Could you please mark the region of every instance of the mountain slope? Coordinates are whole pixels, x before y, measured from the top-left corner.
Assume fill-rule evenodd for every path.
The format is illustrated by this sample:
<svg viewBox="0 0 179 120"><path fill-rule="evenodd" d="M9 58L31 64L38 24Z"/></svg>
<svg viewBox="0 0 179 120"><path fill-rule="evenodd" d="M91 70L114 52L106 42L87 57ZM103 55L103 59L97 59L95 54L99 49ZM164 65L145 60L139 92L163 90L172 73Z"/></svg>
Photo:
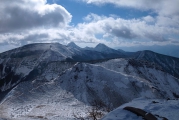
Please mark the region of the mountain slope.
<svg viewBox="0 0 179 120"><path fill-rule="evenodd" d="M91 104L95 101L102 104L105 107L115 108L138 97L167 99L168 98L173 99L176 97L173 92L179 93L179 83L178 79L174 78L168 74L165 80L160 79L160 77L166 74L156 68L151 69L160 75L155 77L160 82L157 84L155 79L151 79L151 82L146 79L141 78L136 75L129 75L102 67L102 66L83 63L79 63L75 64L71 69L70 66L72 65L64 65L64 63L52 63L44 68L42 73L35 77L30 80L22 82L9 92L0 104L0 111L0 115L4 118L9 118L10 116L14 119L35 119L39 116L44 119L63 119L65 120L74 118L73 114L81 113L84 117L86 116ZM151 70L146 65L145 69ZM166 87L162 86L167 83ZM56 65L56 71L54 69ZM109 61L113 64L114 62Z"/></svg>
<svg viewBox="0 0 179 120"><path fill-rule="evenodd" d="M152 88L151 88L147 85L134 77L125 75L109 70L106 69L100 66L96 66L87 64L76 64L72 69L68 70L65 74L60 77L63 81L62 83L63 87L75 95L78 95L75 97L82 101L85 103L90 103L95 99L102 102L103 104L107 105L111 102L112 108L115 107L119 106L121 104L131 100L136 97L146 95L149 97L153 97L157 96L160 97L159 93L157 92L152 93ZM128 95L124 94L123 91L128 91ZM141 89L141 85L146 87L142 88L144 90L138 90ZM146 92L147 93L148 91L148 94L142 94ZM81 90L81 95L79 95L79 94ZM132 83L134 83L134 87L133 85ZM114 96L115 93L115 98Z"/></svg>
<svg viewBox="0 0 179 120"><path fill-rule="evenodd" d="M162 92L163 96L167 97L167 94L173 96L179 96L179 91L177 91L178 87L177 89L178 83L179 85L179 80L176 78L167 73L165 73L161 67L156 64L145 61L133 59L113 59L115 60L110 60L105 62L99 63L96 64L103 66L108 69L123 73L130 75L135 76L142 79L142 81L144 81L151 85L154 89L159 90ZM169 95L168 97L170 98ZM175 86L176 84L177 86Z"/></svg>
<svg viewBox="0 0 179 120"><path fill-rule="evenodd" d="M94 103L101 104L103 107L113 109L125 103L132 101L132 100L140 97L150 99L175 99L179 98L179 81L172 73L176 76L178 75L178 59L167 56L163 56L159 54L148 51L126 54L124 51L121 55L121 52L110 48L102 44L98 45L94 48L87 49L83 48L79 48L73 42L66 46L56 43L45 43L43 44L32 44L8 51L0 54L0 114L1 118L20 120L42 119L59 120L59 119L66 120L70 120L74 119L74 115L80 115L87 119L89 110L91 110ZM129 59L121 58L119 57L134 57ZM82 63L84 62L90 62L96 64ZM112 58L119 58L110 60Z"/></svg>
<svg viewBox="0 0 179 120"><path fill-rule="evenodd" d="M76 61L74 62L81 61L101 60L119 57L123 57L118 54L116 57L116 53L112 54L113 53L109 54L98 52L93 50L89 50L81 49L74 43L71 43L67 46L62 45L58 43L38 43L34 44L31 44L5 52L0 54L0 90L1 92L10 89L15 86L20 82L28 79L27 75L28 76L29 76L37 72L38 66L42 67L50 62L61 61L66 61L71 62Z"/></svg>
<svg viewBox="0 0 179 120"><path fill-rule="evenodd" d="M71 48L82 49L74 43L75 42L71 42L66 46Z"/></svg>
<svg viewBox="0 0 179 120"><path fill-rule="evenodd" d="M160 54L150 51L140 51L136 53L133 56L133 58L141 60L145 60L151 62L153 62L161 66L163 69L164 70L174 76L178 78L179 78L179 58L172 57Z"/></svg>
<svg viewBox="0 0 179 120"><path fill-rule="evenodd" d="M96 51L108 53L113 53L115 51L116 53L116 50L110 48L105 45L105 44L100 43L93 49Z"/></svg>
<svg viewBox="0 0 179 120"><path fill-rule="evenodd" d="M27 45L16 49L5 52L1 54L0 55L0 89L1 91L5 91L15 86L20 82L25 80L28 79L28 75L32 75L35 70L37 73L36 68L39 66L43 66L43 64L46 64L50 62L57 61L62 61L72 56L71 52L65 47L63 45L57 44L30 44L32 45Z"/></svg>
<svg viewBox="0 0 179 120"><path fill-rule="evenodd" d="M105 116L102 120L143 120L143 118L142 117L135 114L129 111L122 109L127 106L139 108L146 111L146 112L151 113L159 120L164 120L164 117L169 120L178 120L179 116L178 112L179 106L179 100L166 100L156 99L152 99L138 98L140 99L136 99L130 102L125 104L114 110Z"/></svg>
<svg viewBox="0 0 179 120"><path fill-rule="evenodd" d="M94 49L96 51L101 52L107 54L111 54L112 57L112 55L115 56L120 56L125 57L125 53L124 55L123 52L115 50L111 48L110 48L107 46L103 44L99 43ZM115 57L114 56L114 58L115 58Z"/></svg>

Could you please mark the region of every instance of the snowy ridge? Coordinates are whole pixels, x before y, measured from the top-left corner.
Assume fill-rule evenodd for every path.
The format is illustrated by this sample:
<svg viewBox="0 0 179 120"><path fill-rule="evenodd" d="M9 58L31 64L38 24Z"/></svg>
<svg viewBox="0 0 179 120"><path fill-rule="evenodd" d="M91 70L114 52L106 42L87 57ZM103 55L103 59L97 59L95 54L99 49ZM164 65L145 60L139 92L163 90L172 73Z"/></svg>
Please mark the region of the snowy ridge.
<svg viewBox="0 0 179 120"><path fill-rule="evenodd" d="M178 78L179 78L179 58L172 57L160 54L150 51L146 51L148 50L144 51L141 51L137 52L131 56L134 56L132 57L139 60L143 60L155 63L162 67L162 69L166 72L167 72L172 75Z"/></svg>
<svg viewBox="0 0 179 120"><path fill-rule="evenodd" d="M67 89L75 95L77 94L77 96L76 97L86 103L90 103L94 98L97 98L105 104L107 105L112 102L112 107L115 107L125 102L129 101L138 96L143 95L148 95L145 97L154 97L157 93L156 97L159 94L157 92L153 94L151 88L144 83L140 81L139 81L133 77L128 76L120 73L105 69L103 67L86 64L76 64L72 69L68 70L65 74L61 76L61 79L64 80L62 84L64 84L66 89ZM146 86L143 91L139 92L134 89L138 89L142 86ZM130 94L130 98L127 94L127 96L123 93L124 89ZM136 84L136 86L132 86L131 82L132 83ZM122 99L119 101L115 98ZM114 98L113 94L114 95L115 93L116 97ZM82 91L82 92L79 96L80 91ZM146 92L147 94L142 94ZM136 95L134 94L136 91ZM117 91L119 92L114 92Z"/></svg>
<svg viewBox="0 0 179 120"><path fill-rule="evenodd" d="M72 57L72 53L68 48L63 45L54 43L53 44L49 43L45 44L39 44L32 44L28 45L0 54L1 61L0 68L0 79L1 77L0 89L1 91L5 91L13 87L19 83L27 78L27 76L31 75L30 73L34 71L40 64L40 67L42 63L47 63L55 61L63 61L67 59Z"/></svg>
<svg viewBox="0 0 179 120"><path fill-rule="evenodd" d="M81 49L81 48L74 43L75 42L71 42L66 46L70 48Z"/></svg>
<svg viewBox="0 0 179 120"><path fill-rule="evenodd" d="M124 107L129 106L139 108L146 111L146 112L151 113L156 116L158 120L163 120L164 117L169 120L178 120L179 116L178 112L179 106L179 100L169 100L155 99L151 99L139 98L125 104L114 110L105 116L102 120L142 120L144 119L140 116L137 116L137 115L129 111L123 109Z"/></svg>
<svg viewBox="0 0 179 120"><path fill-rule="evenodd" d="M74 120L74 115L79 115L86 119L87 119L89 110L91 109L94 102L102 104L103 107L113 109L119 107L114 114L113 111L103 119L114 118L118 111L122 113L115 119L123 118L128 119L142 119L121 109L126 105L137 107L139 103L143 103L143 106L139 106L140 108L152 113L163 116L163 113L157 113L157 110L162 112L162 106L166 109L171 110L174 114L177 110L173 106L178 106L179 91L178 66L179 62L177 58L170 57L161 55L148 51L127 54L123 51L121 52L110 48L101 43L94 48L80 48L74 43L69 43L67 46L56 43L46 43L31 44L12 50L0 54L0 114L1 118L16 120L28 120L39 119L60 120L58 119L67 120ZM155 104L151 103L151 100L154 100L161 104ZM172 119L172 115L166 115L165 118ZM165 100L172 99L173 103ZM130 57L130 56L134 58L120 58L123 57ZM107 111L103 111L105 115ZM110 59L112 58L118 58L116 59ZM170 111L169 114L173 114ZM83 63L87 61L88 63ZM172 108L170 109L170 104Z"/></svg>
<svg viewBox="0 0 179 120"><path fill-rule="evenodd" d="M112 69L108 69L99 65L95 65L84 63L78 63L70 68L73 64L69 65L68 64L60 63L53 62L46 67L43 71L44 74L38 76L31 81L23 82L21 83L12 90L1 104L0 109L3 113L0 112L0 115L4 118L11 118L20 120L27 119L36 119L39 115L43 119L47 118L52 120L59 119L69 120L74 118L73 114L81 113L85 117L90 106L93 101L102 102L106 106L111 108L115 108L125 103L132 101L133 99L141 97L149 99L165 99L169 98L171 99L175 99L175 97L172 93L172 88L177 94L179 91L179 83L173 80L179 80L169 75L166 77L166 81L163 81L164 83L167 82L168 86L166 87L162 87L162 79L156 88L154 88L156 83L143 78L133 74L128 74ZM110 65L110 63L114 65L117 63L124 65L129 61L123 59L117 59L109 61L99 64L106 64ZM152 70L162 75L155 78L159 79L164 73L154 68ZM147 70L152 68L144 68ZM56 66L61 66L60 68ZM64 69L60 69L64 67Z"/></svg>
<svg viewBox="0 0 179 120"><path fill-rule="evenodd" d="M138 78L142 78L141 80L151 85L154 89L159 90L162 92L163 96L167 97L168 94L170 99L172 96L176 96L173 94L177 94L178 96L179 90L178 88L179 84L179 79L176 78L167 73L163 72L163 70L160 66L153 64L155 63L150 63L146 61L140 61L133 59L113 59L115 60L110 60L106 62L100 63L98 64L112 70L130 75L135 76Z"/></svg>

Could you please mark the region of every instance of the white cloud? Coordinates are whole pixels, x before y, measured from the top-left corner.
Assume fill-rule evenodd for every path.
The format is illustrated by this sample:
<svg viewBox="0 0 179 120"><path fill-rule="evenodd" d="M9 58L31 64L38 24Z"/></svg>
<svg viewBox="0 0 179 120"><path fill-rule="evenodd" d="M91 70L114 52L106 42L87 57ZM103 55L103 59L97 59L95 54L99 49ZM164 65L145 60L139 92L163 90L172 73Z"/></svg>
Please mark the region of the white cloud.
<svg viewBox="0 0 179 120"><path fill-rule="evenodd" d="M148 24L148 22L152 21L156 20L155 19L149 16L144 17L146 18L140 19L135 19L127 20L120 18L107 17L103 16L99 16L95 14L91 14L87 16L88 20L88 22L82 23L77 26L75 31L77 34L79 30L82 33L79 35L94 36L99 34L103 34L104 37L116 37L120 39L132 40L133 39L149 39L155 41L165 41L167 38L167 36L165 40L163 35L168 34L170 34L174 32L178 33L178 29L174 29L163 26L152 24Z"/></svg>
<svg viewBox="0 0 179 120"><path fill-rule="evenodd" d="M175 35L179 34L179 29L171 27L165 25L165 26L157 24L158 20L157 18L153 18L152 16L147 16L143 18L133 19L128 19L128 20L118 17L109 16L111 17L104 16L100 16L92 13L88 15L85 18L86 21L84 23L80 23L74 28L70 28L74 35L70 35L70 40L76 41L87 42L102 42L114 47L115 46L126 46L147 45L152 45L156 44L160 45L173 44L179 44L175 42L170 41L173 39L174 41L178 41L175 37Z"/></svg>
<svg viewBox="0 0 179 120"><path fill-rule="evenodd" d="M148 23L154 23L155 21L155 17L154 19L153 17L149 15L144 17L141 19Z"/></svg>
<svg viewBox="0 0 179 120"><path fill-rule="evenodd" d="M95 14L90 14L85 18L89 18L88 20L78 24L77 26L70 26L63 28L40 29L36 29L20 33L12 33L0 34L1 40L4 43L14 44L19 45L23 45L28 43L43 42L61 42L59 43L65 44L71 41L86 43L105 43L111 46L127 46L144 45L149 44L147 45L158 44L166 44L170 43L175 44L177 43L171 42L171 38L173 42L177 40L171 36L174 34L178 34L179 30L176 28L171 28L167 26L163 26L155 24L151 24L145 21L151 21L156 20L158 19L147 16L144 18L126 20L122 18L109 16L111 17L104 16L100 16Z"/></svg>
<svg viewBox="0 0 179 120"><path fill-rule="evenodd" d="M0 0L0 44L3 45L18 46L23 45L28 43L41 42L59 42L65 44L71 41L79 42L84 43L97 43L101 42L113 46L127 46L160 44L179 44L176 36L179 36L179 21L178 7L176 4L179 2L175 0L167 1L169 0L160 0L156 1L152 0L147 1L141 0L82 0L90 4L104 4L109 3L124 7L130 7L142 10L152 10L158 14L154 17L150 15L136 19L123 19L116 15L102 16L93 13L89 14L84 18L84 22L79 23L75 26L70 26L69 23L71 22L72 16L63 6L55 4L47 4L47 0Z"/></svg>
<svg viewBox="0 0 179 120"><path fill-rule="evenodd" d="M171 42L169 38L174 38L176 42L176 36L178 36L179 34L179 9L178 4L179 6L179 1L177 0L126 0L80 0L89 4L101 5L106 4L112 4L118 7L126 7L136 9L143 11L151 11L157 14L156 15L155 17L149 15L141 18L136 19L132 19L126 20L122 18L118 17L118 18L111 17L105 18L104 17L100 20L99 21L99 16L95 18L97 18L96 25L94 22L95 21L93 18L92 24L90 22L87 26L94 24L95 24L94 26L102 29L104 34L103 38L112 37L116 40L116 36L119 41L121 41L121 39L133 39L133 41L137 40L150 41L154 41L151 43L160 42L167 43ZM92 20L89 15L87 16L88 20ZM90 15L94 17L96 15ZM108 29L103 29L106 28ZM134 42L137 43L139 42Z"/></svg>
<svg viewBox="0 0 179 120"><path fill-rule="evenodd" d="M179 14L178 16L174 16L170 17L166 16L158 16L156 17L157 21L156 24L160 26L164 26L178 28L179 30Z"/></svg>
<svg viewBox="0 0 179 120"><path fill-rule="evenodd" d="M107 4L112 4L118 7L127 7L136 9L140 10L145 11L149 10L156 13L157 14L157 18L158 20L157 24L167 25L171 25L179 28L179 22L178 24L179 16L179 9L178 4L179 6L179 0L80 0L89 4L94 4L98 5ZM147 16L142 19L149 21L147 20L153 21L151 16Z"/></svg>
<svg viewBox="0 0 179 120"><path fill-rule="evenodd" d="M66 29L69 25L70 21L71 23L72 16L63 6L56 4L47 4L47 0L0 0L0 45L6 46L7 49L11 48L10 47L14 48L14 46L18 46L30 43L39 42L55 42L60 40L60 36L65 36L62 34L66 33ZM5 49L0 49L0 53L1 52ZM59 32L61 32L61 35L59 35Z"/></svg>
<svg viewBox="0 0 179 120"><path fill-rule="evenodd" d="M105 4L109 4L107 3L113 4L119 7L127 7L139 9L146 10L153 10L159 14L165 15L169 15L178 14L179 12L178 7L179 1L177 0L80 0L83 1L89 4L94 4L98 5Z"/></svg>

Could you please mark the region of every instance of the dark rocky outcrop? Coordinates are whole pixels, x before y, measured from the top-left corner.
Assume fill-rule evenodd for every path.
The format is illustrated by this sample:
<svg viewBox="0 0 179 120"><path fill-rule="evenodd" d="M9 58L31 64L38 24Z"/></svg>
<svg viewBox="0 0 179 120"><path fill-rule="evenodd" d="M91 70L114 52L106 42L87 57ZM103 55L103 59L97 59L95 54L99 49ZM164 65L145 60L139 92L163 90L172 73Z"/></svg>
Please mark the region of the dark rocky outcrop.
<svg viewBox="0 0 179 120"><path fill-rule="evenodd" d="M141 109L133 107L125 107L124 110L127 110L139 116L141 116L146 120L157 120L157 119L153 114L149 113L148 113L145 111Z"/></svg>

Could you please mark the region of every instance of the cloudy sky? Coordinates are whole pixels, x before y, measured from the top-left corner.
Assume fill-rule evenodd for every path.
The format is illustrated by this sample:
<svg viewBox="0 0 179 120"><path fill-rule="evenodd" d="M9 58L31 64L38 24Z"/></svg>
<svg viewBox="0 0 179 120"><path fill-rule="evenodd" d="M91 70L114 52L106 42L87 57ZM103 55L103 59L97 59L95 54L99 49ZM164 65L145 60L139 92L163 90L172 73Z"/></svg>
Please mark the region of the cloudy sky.
<svg viewBox="0 0 179 120"><path fill-rule="evenodd" d="M30 43L48 42L58 42L62 44L66 44L73 41L82 47L89 46L93 46L99 43L103 43L111 47L120 48L131 47L154 46L152 45L167 46L173 46L171 45L179 46L179 0L0 0L0 52L20 46Z"/></svg>

